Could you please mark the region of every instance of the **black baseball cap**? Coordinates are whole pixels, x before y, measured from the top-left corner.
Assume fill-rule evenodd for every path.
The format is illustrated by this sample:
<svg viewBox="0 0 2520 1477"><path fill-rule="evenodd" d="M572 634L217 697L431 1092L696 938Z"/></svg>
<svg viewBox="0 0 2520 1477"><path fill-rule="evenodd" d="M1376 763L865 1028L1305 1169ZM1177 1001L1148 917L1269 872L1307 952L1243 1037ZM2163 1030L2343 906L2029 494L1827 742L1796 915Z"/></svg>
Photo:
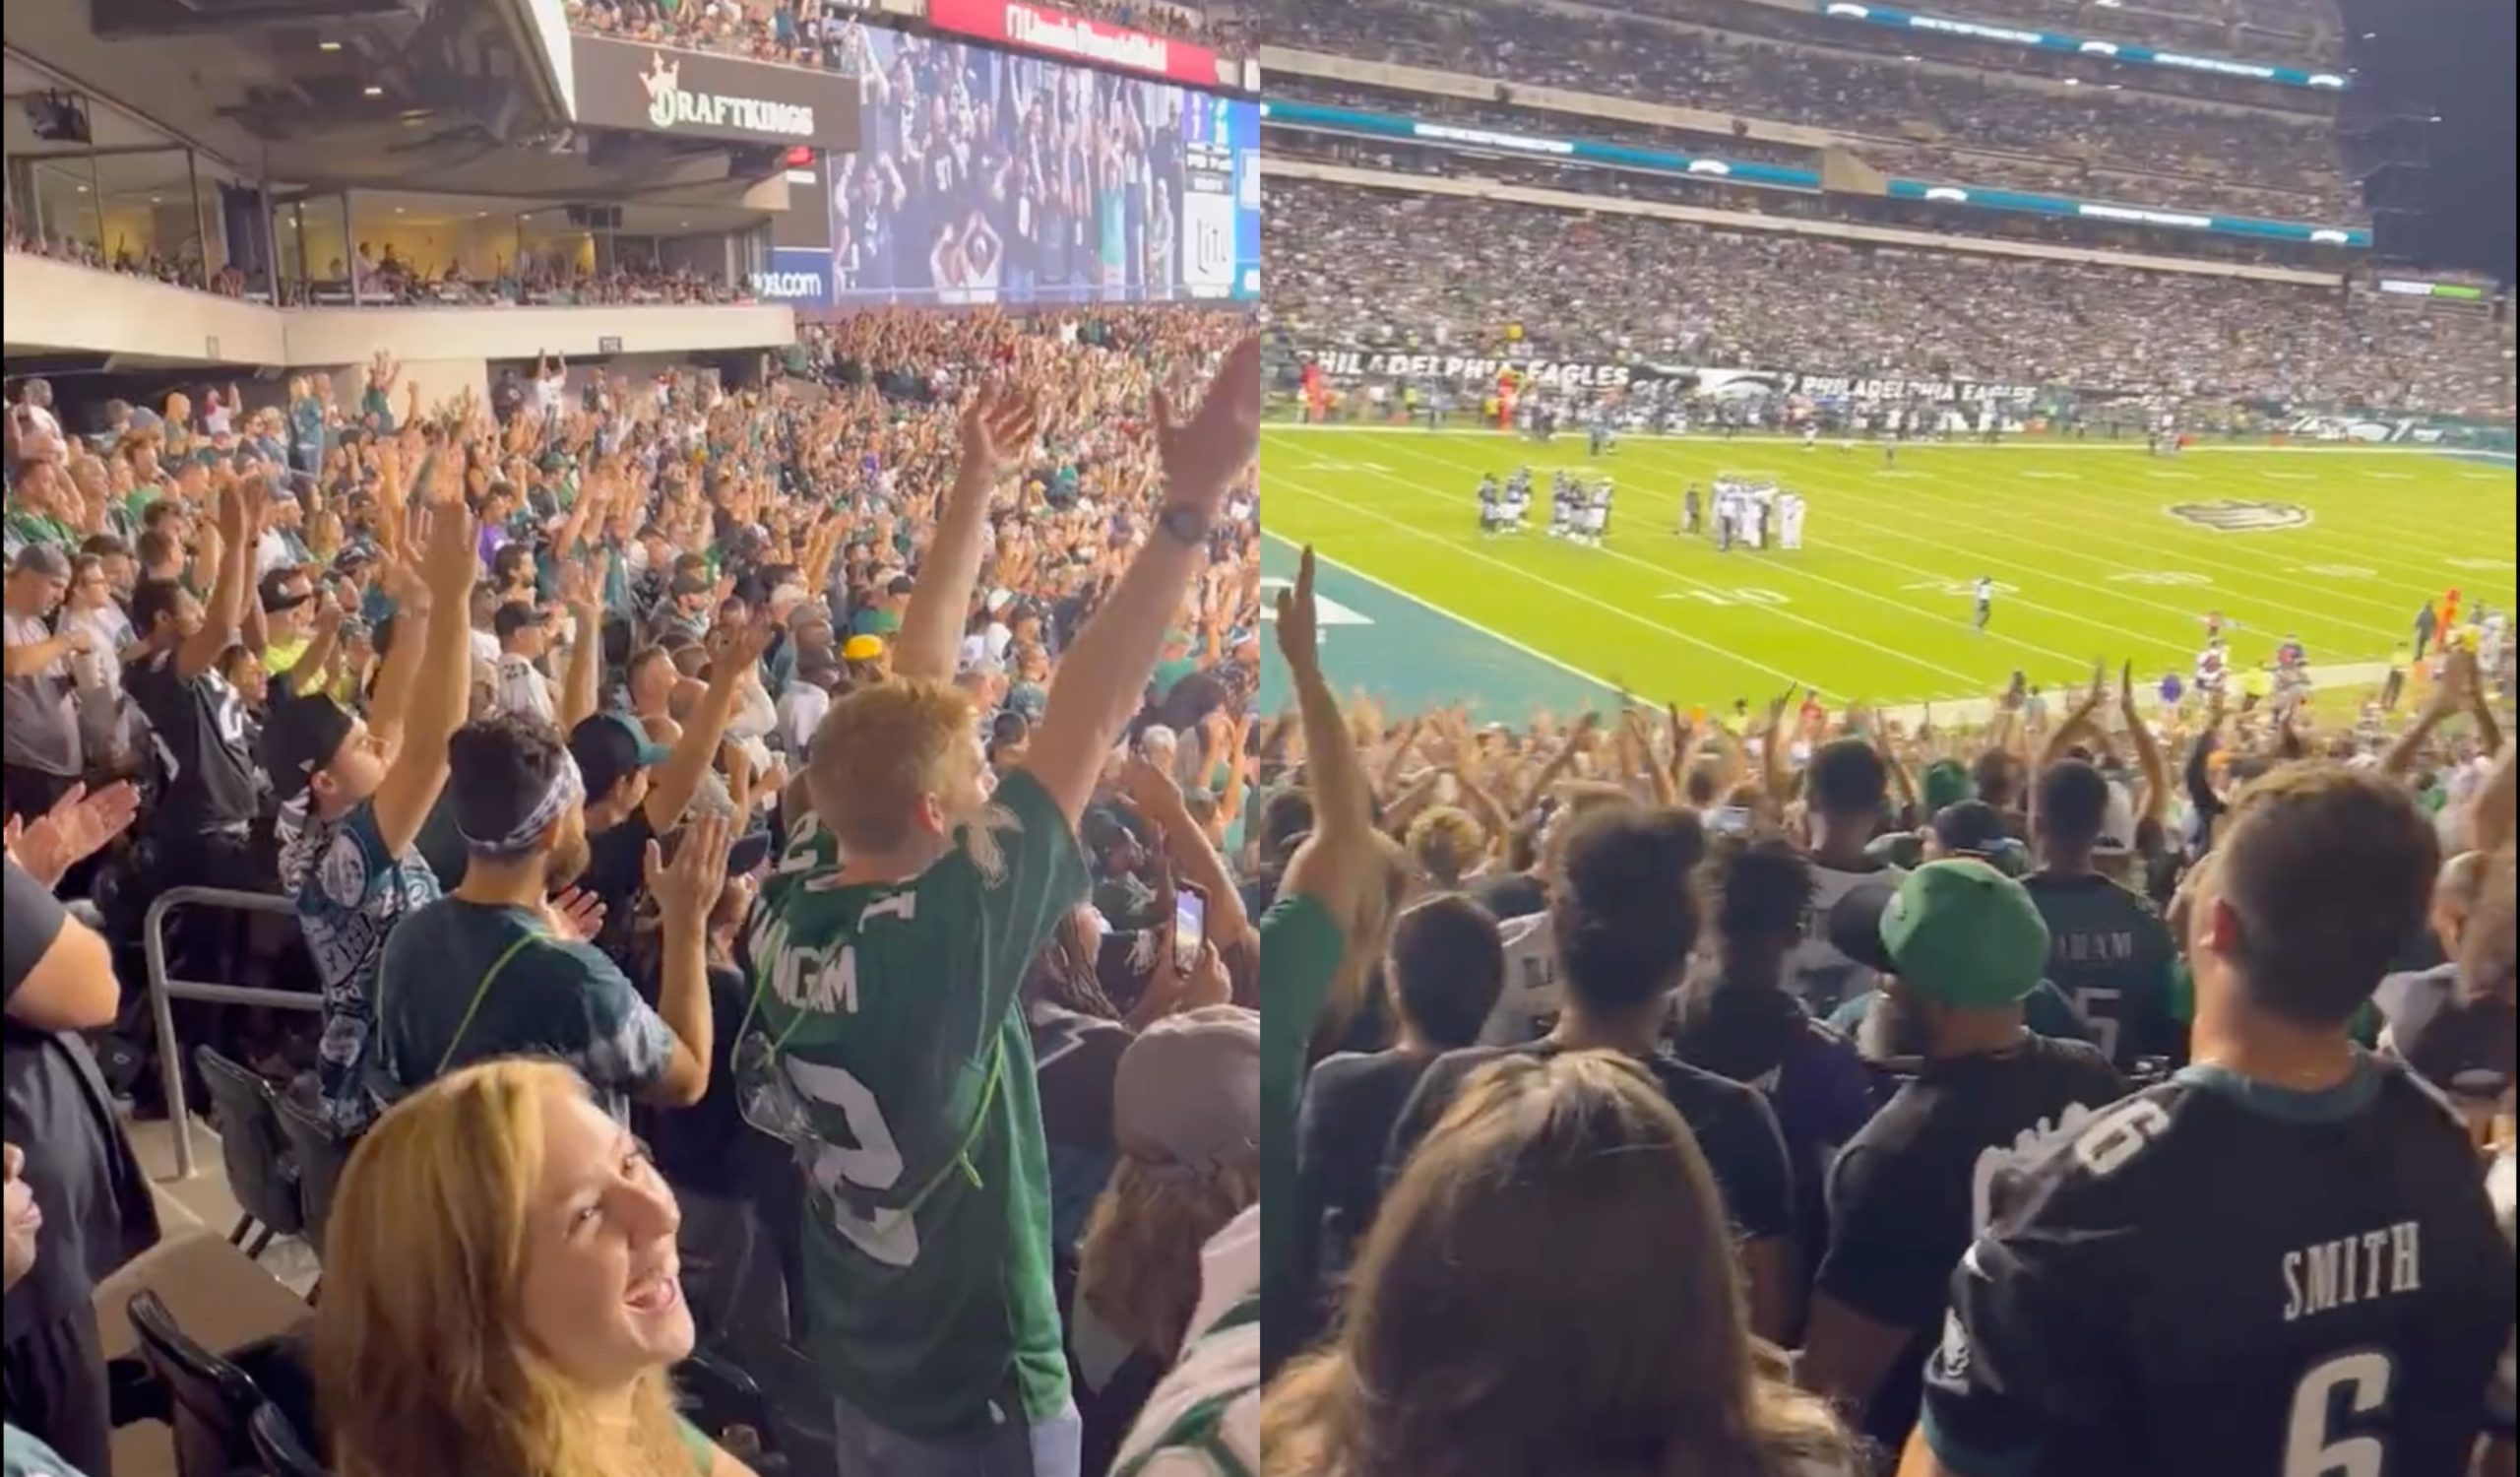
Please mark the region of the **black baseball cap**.
<svg viewBox="0 0 2520 1477"><path fill-rule="evenodd" d="M513 601L502 604L493 616L493 633L502 640L525 627L543 625L547 617L539 608L524 601Z"/></svg>
<svg viewBox="0 0 2520 1477"><path fill-rule="evenodd" d="M2391 1046L2414 1071L2449 1097L2489 1102L2499 1101L2513 1084L2515 1067L2515 1018L2513 1005L2489 995L2473 1000L2452 1000L2410 1024L2404 1032L2391 1025Z"/></svg>
<svg viewBox="0 0 2520 1477"><path fill-rule="evenodd" d="M284 566L270 571L263 576L258 587L262 605L265 610L274 612L291 610L312 600L315 596L312 583L297 566ZM305 580L307 587L302 593L291 594L285 587L293 580Z"/></svg>
<svg viewBox="0 0 2520 1477"><path fill-rule="evenodd" d="M305 791L310 774L329 765L353 728L356 720L326 693L295 694L284 680L276 682L261 741L263 765L273 780L276 799L286 804Z"/></svg>
<svg viewBox="0 0 2520 1477"><path fill-rule="evenodd" d="M569 734L569 750L580 769L589 799L598 799L608 794L626 775L662 762L671 751L650 739L635 718L623 713L605 712L582 720Z"/></svg>

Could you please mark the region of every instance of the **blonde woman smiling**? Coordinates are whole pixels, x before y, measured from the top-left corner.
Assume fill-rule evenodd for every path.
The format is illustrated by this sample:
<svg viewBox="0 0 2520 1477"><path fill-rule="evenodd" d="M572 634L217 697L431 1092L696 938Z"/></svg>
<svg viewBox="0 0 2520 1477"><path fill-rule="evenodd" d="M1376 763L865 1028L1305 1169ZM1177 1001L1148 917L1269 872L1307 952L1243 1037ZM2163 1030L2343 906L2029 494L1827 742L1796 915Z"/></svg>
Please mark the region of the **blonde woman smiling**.
<svg viewBox="0 0 2520 1477"><path fill-rule="evenodd" d="M596 1104L582 1079L556 1062L503 1058L440 1077L389 1111L360 1143L344 1177L329 1228L316 1338L320 1406L339 1477L752 1477L750 1470L674 1414L665 1374L692 1351L695 1326L678 1285L676 1201L635 1139Z"/></svg>

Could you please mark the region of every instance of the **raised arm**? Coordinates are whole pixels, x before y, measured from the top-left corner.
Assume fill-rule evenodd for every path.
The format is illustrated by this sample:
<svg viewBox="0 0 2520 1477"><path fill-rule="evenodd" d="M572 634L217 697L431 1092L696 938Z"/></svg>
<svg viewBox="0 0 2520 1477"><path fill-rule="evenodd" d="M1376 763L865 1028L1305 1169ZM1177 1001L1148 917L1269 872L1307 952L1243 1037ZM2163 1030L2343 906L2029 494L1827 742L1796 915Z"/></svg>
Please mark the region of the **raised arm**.
<svg viewBox="0 0 2520 1477"><path fill-rule="evenodd" d="M2409 726L2384 757L2382 771L2394 776L2404 776L2424 748L2434 729L2468 702L2466 690L2476 679L2474 656L2455 651L2444 667L2444 672L2415 723Z"/></svg>
<svg viewBox="0 0 2520 1477"><path fill-rule="evenodd" d="M239 632L243 609L252 592L252 542L266 494L265 484L258 476L228 485L220 497L219 524L221 541L219 564L199 630L183 640L174 653L177 677L188 682L210 670Z"/></svg>
<svg viewBox="0 0 2520 1477"><path fill-rule="evenodd" d="M580 561L566 564L561 572L563 598L568 604L576 625L561 699L561 725L563 733L573 732L577 724L594 715L599 707L603 613L600 581L591 566Z"/></svg>
<svg viewBox="0 0 2520 1477"><path fill-rule="evenodd" d="M1038 426L1038 408L1003 379L980 386L961 416L961 454L954 482L930 544L896 642L893 667L900 676L947 681L954 675L960 641L979 564L986 514L994 488L1013 463L1033 442Z"/></svg>
<svg viewBox="0 0 2520 1477"><path fill-rule="evenodd" d="M1299 704L1314 816L1310 840L1291 863L1280 895L1304 894L1339 903L1348 896L1364 864L1380 854L1370 839L1374 830L1371 794L1354 738L1318 662L1314 556L1306 547L1293 588L1280 593L1277 631Z"/></svg>
<svg viewBox="0 0 2520 1477"><path fill-rule="evenodd" d="M469 609L472 590L479 574L477 523L461 501L431 510L420 578L426 601L415 608L407 604L399 618L415 623L419 629L402 628L379 682L380 689L397 680L410 692L400 747L375 796L375 822L388 853L399 854L415 840L447 780L449 741L468 715L471 677ZM410 659L413 668L409 676L397 678L395 668Z"/></svg>
<svg viewBox="0 0 2520 1477"><path fill-rule="evenodd" d="M2157 738L2141 714L2131 685L2131 660L2121 668L2120 712L2136 754L2142 779L2135 805L2137 820L2150 819L2158 823L2167 810L2170 797L2170 779L2167 761Z"/></svg>
<svg viewBox="0 0 2520 1477"><path fill-rule="evenodd" d="M745 677L758 665L770 634L766 621L756 621L744 627L720 627L712 633L711 679L668 756L659 767L643 806L651 827L661 836L674 829L712 768Z"/></svg>
<svg viewBox="0 0 2520 1477"><path fill-rule="evenodd" d="M1166 479L1166 511L1113 591L1078 637L1055 675L1046 712L1023 766L1046 790L1073 825L1090 796L1105 754L1145 689L1168 619L1207 553L1207 535L1230 488L1252 464L1258 441L1260 379L1258 340L1246 339L1228 354L1194 416L1177 420L1160 391L1155 404L1156 437Z"/></svg>

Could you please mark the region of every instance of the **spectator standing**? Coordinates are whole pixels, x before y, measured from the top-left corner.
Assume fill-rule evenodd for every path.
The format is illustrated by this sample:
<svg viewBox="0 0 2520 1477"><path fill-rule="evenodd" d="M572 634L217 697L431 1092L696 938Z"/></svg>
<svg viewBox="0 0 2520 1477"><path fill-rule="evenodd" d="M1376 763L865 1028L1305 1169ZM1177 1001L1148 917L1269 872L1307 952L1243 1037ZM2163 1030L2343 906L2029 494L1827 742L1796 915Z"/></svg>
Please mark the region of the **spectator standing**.
<svg viewBox="0 0 2520 1477"><path fill-rule="evenodd" d="M588 855L581 779L556 732L531 719L509 715L466 725L451 740L449 781L468 861L457 890L408 916L388 938L375 985L378 1043L372 1085L390 1104L464 1063L518 1053L550 1056L579 1069L607 1111L626 1123L632 1098L682 1108L705 1094L713 1027L706 978L706 921L719 889L700 897L664 897L663 970L656 1008L649 1007L618 965L588 942L601 923L598 911L579 899L554 896L584 872ZM678 848L674 873L692 888L712 859L722 874L727 850L724 821L702 821ZM650 886L662 873L652 848Z"/></svg>
<svg viewBox="0 0 2520 1477"><path fill-rule="evenodd" d="M1767 1472L1808 1477L1858 1477L1849 1439L1820 1402L1791 1389L1779 1359L1751 1338L1733 1266L1727 1208L1694 1136L1645 1066L1620 1052L1580 1051L1554 1056L1506 1055L1470 1076L1397 1182L1360 1253L1349 1312L1331 1348L1289 1369L1269 1390L1261 1471L1274 1477L1321 1473Z"/></svg>
<svg viewBox="0 0 2520 1477"><path fill-rule="evenodd" d="M1296 1131L1300 1240L1292 1263L1307 1312L1320 1309L1322 1288L1340 1284L1381 1196L1382 1160L1393 1129L1424 1071L1444 1054L1475 1046L1502 986L1505 962L1495 918L1466 896L1434 897L1402 912L1393 930L1384 976L1393 1000L1399 1033L1395 1046L1379 1052L1335 1054L1317 1064L1306 1080Z"/></svg>
<svg viewBox="0 0 2520 1477"><path fill-rule="evenodd" d="M325 1117L346 1134L363 1130L377 1110L368 1082L371 1039L376 1024L375 977L392 931L405 918L438 900L442 887L415 843L447 781L449 744L466 712L470 689L469 633L460 618L477 576L472 521L459 503L433 509L418 592L410 592L397 615L397 638L361 720L323 692L280 696L264 734L264 754L284 815L279 870L282 889L292 896L326 1000L315 1094Z"/></svg>
<svg viewBox="0 0 2520 1477"><path fill-rule="evenodd" d="M975 1462L1049 1477L1078 1472L1080 1428L1067 1378L1050 1280L1046 1168L1028 1031L1013 999L1030 958L1086 887L1075 827L1124 717L1153 666L1163 622L1187 590L1228 488L1248 468L1257 442L1259 373L1256 342L1230 353L1194 417L1176 423L1160 398L1155 418L1169 506L1072 654L1022 766L984 798L972 711L949 678L977 568L987 500L1035 429L1035 412L1004 386L983 387L964 415L961 463L933 538L921 593L903 617L895 679L836 701L816 738L806 779L818 830L828 829L819 867L773 876L750 942L759 1037L736 1045L748 1119L809 1156L803 1297L812 1362L832 1395L843 1466L878 1477L968 1471Z"/></svg>
<svg viewBox="0 0 2520 1477"><path fill-rule="evenodd" d="M73 663L95 649L94 633L74 624L56 634L49 622L69 588L73 565L60 547L47 544L29 544L12 559L5 588L5 801L0 805L12 819L41 815L79 781L86 765Z"/></svg>
<svg viewBox="0 0 2520 1477"><path fill-rule="evenodd" d="M1827 1173L1827 1231L1801 1371L1802 1382L1833 1399L1865 1434L1895 1451L1916 1420L1919 1371L1941 1323L1949 1275L2031 1146L2050 1132L2074 1131L2126 1089L2123 1080L2094 1047L2039 1036L2024 1025L2022 1005L2049 955L2048 931L2022 885L1975 859L1929 861L1904 878L1896 891L1860 889L1841 909L1869 903L1883 954L1882 1011L1895 1013L1918 1048L1920 1070L1844 1147Z"/></svg>
<svg viewBox="0 0 2520 1477"><path fill-rule="evenodd" d="M2403 1068L2358 1050L2348 1030L2395 952L2422 924L2439 853L2429 824L2400 789L2372 773L2306 761L2266 774L2241 793L2187 913L2187 944L2197 988L2192 1065L2041 1148L1951 1278L1951 1318L1926 1372L1923 1415L1904 1470L1974 1477L2027 1457L2073 1472L2226 1473L2283 1454L2297 1469L2386 1461L2410 1471L2460 1472L2487 1418L2489 1381L2511 1334L2514 1269L2465 1131ZM2386 1175L2338 1175L2339 1164L2388 1164ZM2125 1359L2092 1360L2072 1351L2125 1350Z"/></svg>
<svg viewBox="0 0 2520 1477"><path fill-rule="evenodd" d="M1083 1429L1083 1472L1104 1472L1156 1382L1179 1354L1201 1296L1199 1258L1206 1244L1259 1197L1259 1053L1262 1025L1257 1011L1213 1002L1157 1020L1133 1041L1122 1058L1114 1088L1114 1128L1120 1155L1082 1243L1075 1300L1067 1320L1076 1359Z"/></svg>
<svg viewBox="0 0 2520 1477"><path fill-rule="evenodd" d="M1775 1115L1758 1091L1686 1064L1661 1044L1671 996L1697 943L1699 910L1691 874L1704 857L1704 834L1693 812L1617 803L1601 806L1576 821L1566 841L1562 876L1549 901L1565 1008L1550 1033L1539 1042L1511 1049L1480 1048L1449 1054L1427 1068L1391 1138L1386 1178L1403 1172L1411 1155L1479 1069L1508 1054L1548 1058L1585 1050L1626 1054L1648 1069L1700 1143L1737 1236L1752 1327L1764 1337L1783 1339L1796 1322L1800 1277L1794 1250L1793 1175Z"/></svg>
<svg viewBox="0 0 2520 1477"><path fill-rule="evenodd" d="M130 824L139 799L125 784L65 806L9 835L0 947L0 1092L6 1092L0 1134L24 1159L26 1183L42 1217L42 1253L33 1271L0 1302L0 1399L9 1425L42 1440L89 1477L111 1477L111 1399L94 1299L95 1284L158 1240L157 1208L84 1033L108 1027L119 1013L121 997L107 941L70 915L51 892L60 875Z"/></svg>

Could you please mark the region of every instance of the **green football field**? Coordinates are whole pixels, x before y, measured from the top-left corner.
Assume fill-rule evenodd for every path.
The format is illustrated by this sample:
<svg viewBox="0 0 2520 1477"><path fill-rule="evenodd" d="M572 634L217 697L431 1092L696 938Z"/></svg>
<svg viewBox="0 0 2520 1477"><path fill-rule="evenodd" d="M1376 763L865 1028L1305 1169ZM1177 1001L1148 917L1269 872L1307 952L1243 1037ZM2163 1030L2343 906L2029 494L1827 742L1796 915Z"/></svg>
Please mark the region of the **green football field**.
<svg viewBox="0 0 2520 1477"><path fill-rule="evenodd" d="M1544 446L1492 432L1270 427L1262 444L1264 571L1272 585L1292 571L1292 546L1311 543L1324 560L1325 647L1335 682L1379 693L1404 710L1465 700L1497 718L1617 689L1708 707L1808 684L1837 702L1948 703L1987 697L2020 669L2041 684L2086 679L2096 659L2132 660L2141 682L2191 673L2208 610L2226 616L2236 662L2262 661L2289 633L2302 641L2324 686L2369 683L2422 606L2450 589L2507 611L2514 602L2514 475L2509 463L2403 450L2193 450L2171 460L2107 445L1904 446L1890 469L1877 446L1800 448L1799 441L1632 438L1596 460L1573 433ZM1677 533L1682 488L1722 475L1774 481L1808 502L1803 548L1718 553L1710 541ZM1560 466L1611 477L1616 492L1608 539L1597 549L1546 538L1547 473ZM1493 540L1479 532L1475 490L1481 473L1534 469L1533 530ZM1990 630L1973 632L1970 587L1983 574L1997 585Z"/></svg>

